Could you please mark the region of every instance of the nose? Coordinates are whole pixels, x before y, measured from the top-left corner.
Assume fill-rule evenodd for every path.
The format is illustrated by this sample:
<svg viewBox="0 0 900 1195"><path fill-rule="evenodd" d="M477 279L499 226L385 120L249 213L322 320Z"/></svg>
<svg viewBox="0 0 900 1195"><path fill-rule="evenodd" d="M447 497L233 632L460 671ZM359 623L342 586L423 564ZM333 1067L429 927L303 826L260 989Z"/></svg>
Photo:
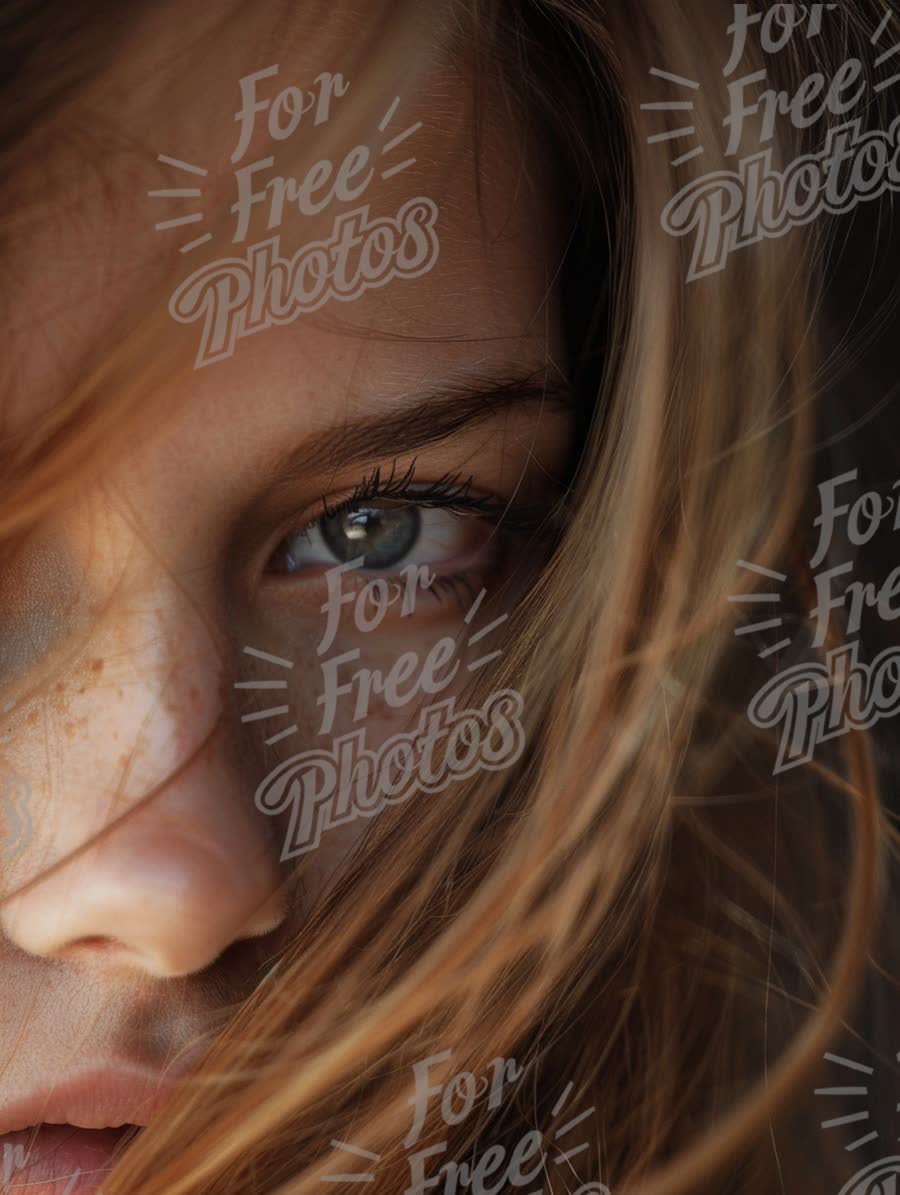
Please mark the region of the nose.
<svg viewBox="0 0 900 1195"><path fill-rule="evenodd" d="M68 683L63 713L70 734L53 736L67 743L57 758L47 758L46 783L33 786L34 832L29 850L27 882L0 904L0 926L9 939L30 954L49 959L75 959L98 968L124 967L158 977L182 977L208 968L231 944L273 931L285 918L280 866L272 820L261 815L239 779L237 761L223 728L223 664L207 630L175 604L119 619L93 645L80 673ZM78 687L86 672L95 683Z"/></svg>
<svg viewBox="0 0 900 1195"><path fill-rule="evenodd" d="M78 958L104 966L127 966L157 977L176 977L204 970L235 941L260 936L277 928L284 916L274 852L250 816L229 807L229 780L215 760L198 761L167 791L150 798L143 807L130 812L97 842L4 903L1 922L6 936L30 954L53 959Z"/></svg>

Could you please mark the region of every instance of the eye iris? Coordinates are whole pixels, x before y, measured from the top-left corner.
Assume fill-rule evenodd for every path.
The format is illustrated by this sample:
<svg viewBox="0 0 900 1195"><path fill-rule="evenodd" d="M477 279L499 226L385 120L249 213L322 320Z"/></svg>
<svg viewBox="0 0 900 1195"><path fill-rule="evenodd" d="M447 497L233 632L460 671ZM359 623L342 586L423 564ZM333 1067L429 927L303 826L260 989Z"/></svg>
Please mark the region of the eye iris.
<svg viewBox="0 0 900 1195"><path fill-rule="evenodd" d="M384 509L376 508L347 511L321 521L321 533L324 541L337 558L343 562L364 556L363 567L369 569L384 569L396 564L411 551L420 536L421 518L419 509L410 506L396 509Z"/></svg>

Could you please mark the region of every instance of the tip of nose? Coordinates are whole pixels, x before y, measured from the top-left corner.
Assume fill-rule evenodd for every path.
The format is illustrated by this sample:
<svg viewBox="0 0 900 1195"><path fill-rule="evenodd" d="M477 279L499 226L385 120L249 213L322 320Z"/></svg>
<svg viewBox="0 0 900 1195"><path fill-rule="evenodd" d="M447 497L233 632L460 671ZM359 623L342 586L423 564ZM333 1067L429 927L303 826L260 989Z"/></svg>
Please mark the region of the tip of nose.
<svg viewBox="0 0 900 1195"><path fill-rule="evenodd" d="M80 877L84 881L61 890L62 872L13 899L0 913L6 934L31 955L71 961L100 970L138 971L155 978L175 978L203 972L236 943L265 936L278 928L286 917L286 903L276 875L269 869L245 869L239 876L223 875L221 869L199 866L183 866L164 876L158 868L98 869Z"/></svg>

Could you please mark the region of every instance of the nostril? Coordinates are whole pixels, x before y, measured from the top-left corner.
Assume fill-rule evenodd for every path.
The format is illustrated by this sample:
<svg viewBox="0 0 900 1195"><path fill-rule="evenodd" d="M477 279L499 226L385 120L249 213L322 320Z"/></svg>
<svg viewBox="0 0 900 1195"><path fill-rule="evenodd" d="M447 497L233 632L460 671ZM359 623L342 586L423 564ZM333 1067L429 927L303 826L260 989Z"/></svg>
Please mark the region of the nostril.
<svg viewBox="0 0 900 1195"><path fill-rule="evenodd" d="M76 957L82 955L89 954L93 957L101 956L111 959L119 956L133 958L136 952L125 943L115 938L101 935L89 935L67 943L63 949L59 952L61 957Z"/></svg>
<svg viewBox="0 0 900 1195"><path fill-rule="evenodd" d="M89 935L78 939L69 944L70 948L86 947L103 949L114 948L124 948L124 944L117 940L111 937L100 935Z"/></svg>

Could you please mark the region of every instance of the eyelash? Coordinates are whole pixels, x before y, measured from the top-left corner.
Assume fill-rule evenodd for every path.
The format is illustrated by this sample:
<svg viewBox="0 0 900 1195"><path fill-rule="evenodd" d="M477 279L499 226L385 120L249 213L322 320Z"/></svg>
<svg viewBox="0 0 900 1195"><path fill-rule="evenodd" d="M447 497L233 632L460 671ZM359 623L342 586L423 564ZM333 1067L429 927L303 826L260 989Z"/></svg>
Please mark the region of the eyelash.
<svg viewBox="0 0 900 1195"><path fill-rule="evenodd" d="M389 500L418 506L445 509L461 516L478 516L497 521L510 519L521 526L520 517L524 512L518 512L507 502L491 497L474 495L470 492L475 479L472 475L463 481L463 474L446 474L435 482L419 483L415 481L416 462L412 461L406 472L398 477L396 461L392 466L388 475L383 478L380 466L359 483L350 497L332 506L322 497L323 518L333 518L347 512L362 509L370 502Z"/></svg>

